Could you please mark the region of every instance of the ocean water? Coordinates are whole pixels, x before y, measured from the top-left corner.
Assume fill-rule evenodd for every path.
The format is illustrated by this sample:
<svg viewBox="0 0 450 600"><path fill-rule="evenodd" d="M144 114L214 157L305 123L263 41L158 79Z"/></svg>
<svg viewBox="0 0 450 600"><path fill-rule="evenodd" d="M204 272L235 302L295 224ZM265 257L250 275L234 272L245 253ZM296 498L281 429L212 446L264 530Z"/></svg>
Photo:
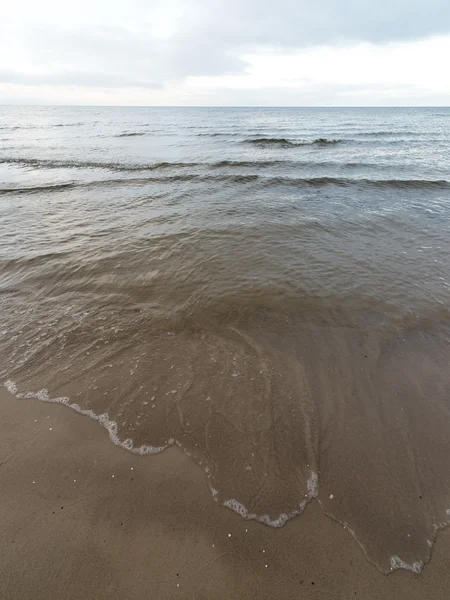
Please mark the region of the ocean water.
<svg viewBox="0 0 450 600"><path fill-rule="evenodd" d="M62 402L106 426L112 441L140 454L156 453L175 443L201 467L216 502L267 525L280 526L302 513L313 499L354 536L370 561L384 572L404 567L418 572L430 557L437 531L450 523L450 108L247 109L209 108L0 107L0 369L3 383L17 396Z"/></svg>

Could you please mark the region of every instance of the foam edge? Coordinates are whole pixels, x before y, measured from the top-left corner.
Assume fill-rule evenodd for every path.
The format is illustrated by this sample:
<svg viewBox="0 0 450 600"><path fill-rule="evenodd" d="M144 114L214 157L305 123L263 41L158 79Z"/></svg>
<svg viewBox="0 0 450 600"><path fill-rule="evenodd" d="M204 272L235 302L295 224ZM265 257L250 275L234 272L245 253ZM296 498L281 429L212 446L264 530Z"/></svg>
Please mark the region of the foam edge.
<svg viewBox="0 0 450 600"><path fill-rule="evenodd" d="M19 392L17 384L11 380L7 380L4 385L8 392L19 399L37 399L43 402L65 405L81 415L87 416L98 423L108 431L109 437L114 444L123 448L135 454L141 455L152 454L158 454L175 443L173 438L169 439L164 446L157 447L153 446L145 445L135 448L131 439L121 440L117 435L118 427L117 422L110 419L108 413L98 415L91 410L82 409L77 403L70 403L69 397L61 397L51 398L47 389L43 389L36 392Z"/></svg>

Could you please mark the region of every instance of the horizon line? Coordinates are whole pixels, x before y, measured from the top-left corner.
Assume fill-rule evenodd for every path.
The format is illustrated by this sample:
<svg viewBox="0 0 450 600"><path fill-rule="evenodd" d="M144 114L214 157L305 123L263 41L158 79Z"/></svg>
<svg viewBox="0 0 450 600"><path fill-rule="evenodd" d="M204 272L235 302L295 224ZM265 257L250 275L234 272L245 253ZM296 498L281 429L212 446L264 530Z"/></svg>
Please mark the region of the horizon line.
<svg viewBox="0 0 450 600"><path fill-rule="evenodd" d="M344 108L438 108L450 108L450 104L446 105L352 105L138 105L116 104L52 104L4 103L0 102L0 107L48 107L57 108L61 107L72 108L163 108L167 109L172 108L233 108L251 109L296 108L318 109L323 108L343 109Z"/></svg>

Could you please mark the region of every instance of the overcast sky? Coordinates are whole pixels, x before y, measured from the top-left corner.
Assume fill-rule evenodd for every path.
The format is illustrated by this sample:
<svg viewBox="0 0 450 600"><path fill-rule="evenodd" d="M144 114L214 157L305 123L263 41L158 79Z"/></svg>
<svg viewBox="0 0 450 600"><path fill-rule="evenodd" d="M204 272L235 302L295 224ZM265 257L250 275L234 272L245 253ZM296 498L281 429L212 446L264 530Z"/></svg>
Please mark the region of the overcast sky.
<svg viewBox="0 0 450 600"><path fill-rule="evenodd" d="M52 0L15 0L0 8L0 103L160 105L289 105L450 105L450 0L80 0L70 3Z"/></svg>

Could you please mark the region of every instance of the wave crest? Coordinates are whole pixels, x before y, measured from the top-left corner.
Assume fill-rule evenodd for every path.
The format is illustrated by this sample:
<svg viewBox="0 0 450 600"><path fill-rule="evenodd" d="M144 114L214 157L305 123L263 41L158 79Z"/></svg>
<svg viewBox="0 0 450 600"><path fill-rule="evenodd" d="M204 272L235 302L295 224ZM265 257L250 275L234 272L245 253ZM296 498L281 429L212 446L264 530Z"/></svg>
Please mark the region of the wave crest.
<svg viewBox="0 0 450 600"><path fill-rule="evenodd" d="M252 138L244 140L245 143L261 146L272 146L284 148L288 148L310 146L320 146L318 147L332 146L337 145L345 140L337 139L318 138L312 141L293 141L286 138L269 138Z"/></svg>

